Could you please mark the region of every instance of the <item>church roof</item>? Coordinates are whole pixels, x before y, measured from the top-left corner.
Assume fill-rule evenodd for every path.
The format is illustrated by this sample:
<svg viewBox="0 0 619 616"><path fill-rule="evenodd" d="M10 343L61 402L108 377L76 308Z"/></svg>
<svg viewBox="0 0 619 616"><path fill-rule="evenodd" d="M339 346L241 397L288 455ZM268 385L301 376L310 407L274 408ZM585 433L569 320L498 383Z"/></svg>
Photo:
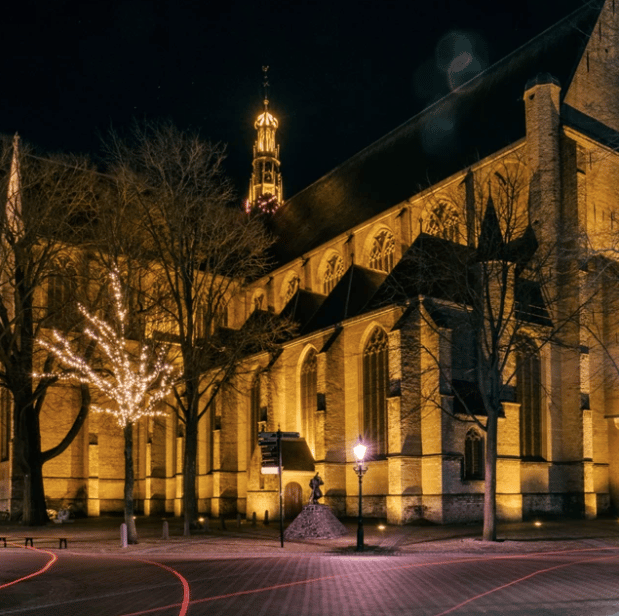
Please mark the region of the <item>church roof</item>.
<svg viewBox="0 0 619 616"><path fill-rule="evenodd" d="M365 307L367 311L396 303L403 304L409 299L420 295L462 303L466 302L468 298L461 290L468 287L462 283L463 273L474 257L474 250L466 246L427 234L421 233Z"/></svg>
<svg viewBox="0 0 619 616"><path fill-rule="evenodd" d="M372 270L353 264L346 272L324 301L316 313L303 329L301 333L308 333L329 327L361 313L369 300L376 292L387 277L386 273Z"/></svg>
<svg viewBox="0 0 619 616"><path fill-rule="evenodd" d="M298 289L297 291L283 309L279 315L288 318L293 322L297 324L299 330L303 330L320 307L325 300L325 296L302 289Z"/></svg>
<svg viewBox="0 0 619 616"><path fill-rule="evenodd" d="M440 180L444 179L525 136L525 119L523 97L526 84L540 73L548 73L559 81L565 94L601 9L587 4L506 57L478 75L354 156L286 202L272 219L274 233L279 239L274 249L278 260L284 262L303 254L360 223L403 201Z"/></svg>

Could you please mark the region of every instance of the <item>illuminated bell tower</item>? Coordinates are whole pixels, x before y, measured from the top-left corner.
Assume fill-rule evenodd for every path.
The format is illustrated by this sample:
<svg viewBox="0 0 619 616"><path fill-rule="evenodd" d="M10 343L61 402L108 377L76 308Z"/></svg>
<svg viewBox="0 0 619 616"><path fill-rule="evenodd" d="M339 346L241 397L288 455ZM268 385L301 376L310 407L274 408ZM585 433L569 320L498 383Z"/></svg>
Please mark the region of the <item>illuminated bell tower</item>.
<svg viewBox="0 0 619 616"><path fill-rule="evenodd" d="M264 91L264 110L258 117L254 125L257 132L257 138L253 148L253 168L249 188L249 196L245 206L248 213L252 211L261 211L267 213L273 213L283 202L282 180L280 170L279 147L276 143L275 136L278 125L277 119L268 111L268 65L262 68L264 75L263 85Z"/></svg>

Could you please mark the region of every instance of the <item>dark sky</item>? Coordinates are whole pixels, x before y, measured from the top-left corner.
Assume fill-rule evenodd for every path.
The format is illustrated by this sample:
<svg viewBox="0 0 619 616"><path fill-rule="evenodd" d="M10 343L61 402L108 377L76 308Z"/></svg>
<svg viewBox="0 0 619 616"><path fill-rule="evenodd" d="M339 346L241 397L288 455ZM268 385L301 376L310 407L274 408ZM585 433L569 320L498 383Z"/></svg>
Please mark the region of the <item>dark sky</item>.
<svg viewBox="0 0 619 616"><path fill-rule="evenodd" d="M445 70L456 57L467 58L464 74L492 63L582 4L584 0L467 0L347 1L267 0L248 1L85 0L23 1L3 8L0 42L0 133L19 133L28 141L48 151L98 152L100 136L112 125L120 129L134 118L169 119L180 126L198 129L205 138L228 143L228 170L244 197L249 175L254 134L253 121L261 109L261 65L270 65L270 107L280 121L279 135L285 196L291 196L449 90L449 80Z"/></svg>

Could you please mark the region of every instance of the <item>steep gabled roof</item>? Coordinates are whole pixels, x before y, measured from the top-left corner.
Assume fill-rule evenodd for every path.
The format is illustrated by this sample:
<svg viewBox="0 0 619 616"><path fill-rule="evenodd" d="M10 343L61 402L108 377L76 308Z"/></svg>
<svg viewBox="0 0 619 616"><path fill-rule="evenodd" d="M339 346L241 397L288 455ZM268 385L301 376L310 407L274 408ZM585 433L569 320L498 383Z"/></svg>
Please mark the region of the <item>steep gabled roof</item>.
<svg viewBox="0 0 619 616"><path fill-rule="evenodd" d="M527 82L541 72L549 73L561 83L565 93L600 12L600 7L588 4L429 107L290 199L275 215L272 221L274 233L279 239L275 249L277 260L284 262L303 254L351 228L410 197L418 192L514 142L525 136L523 93Z"/></svg>
<svg viewBox="0 0 619 616"><path fill-rule="evenodd" d="M280 314L280 316L286 317L298 325L300 332L304 329L325 300L325 296L302 289L298 289L297 291L283 309Z"/></svg>
<svg viewBox="0 0 619 616"><path fill-rule="evenodd" d="M573 128L578 131L605 146L615 150L619 149L619 133L615 130L596 119L564 103L561 108L561 116L563 125Z"/></svg>
<svg viewBox="0 0 619 616"><path fill-rule="evenodd" d="M372 297L387 277L386 273L367 269L353 264L343 276L327 297L313 317L301 333L307 333L329 327L361 313Z"/></svg>
<svg viewBox="0 0 619 616"><path fill-rule="evenodd" d="M463 277L467 276L468 267L475 255L475 251L469 247L427 234L422 232L397 264L373 297L365 309L370 310L393 304L403 304L409 299L420 295L457 302L466 302L467 298L460 292L467 286L463 284Z"/></svg>

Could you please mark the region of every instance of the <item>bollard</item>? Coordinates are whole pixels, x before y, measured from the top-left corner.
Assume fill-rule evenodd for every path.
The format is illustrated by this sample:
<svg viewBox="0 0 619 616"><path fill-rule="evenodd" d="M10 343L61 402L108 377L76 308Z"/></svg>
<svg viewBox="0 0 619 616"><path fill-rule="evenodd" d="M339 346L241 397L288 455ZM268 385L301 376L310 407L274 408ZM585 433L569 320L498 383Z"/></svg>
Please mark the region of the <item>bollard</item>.
<svg viewBox="0 0 619 616"><path fill-rule="evenodd" d="M257 520L257 516L255 510L252 515L252 527L256 527Z"/></svg>
<svg viewBox="0 0 619 616"><path fill-rule="evenodd" d="M236 517L237 521L237 528L240 528L241 526L241 514L239 513L238 512Z"/></svg>
<svg viewBox="0 0 619 616"><path fill-rule="evenodd" d="M169 525L167 520L163 520L163 528L162 539L166 540L169 539Z"/></svg>
<svg viewBox="0 0 619 616"><path fill-rule="evenodd" d="M225 520L223 512L220 516L221 526L221 530L223 531L227 530Z"/></svg>
<svg viewBox="0 0 619 616"><path fill-rule="evenodd" d="M269 514L268 510L265 510L264 521L264 525L268 525L269 523Z"/></svg>
<svg viewBox="0 0 619 616"><path fill-rule="evenodd" d="M120 527L121 543L121 547L125 549L128 545L127 531L127 527L126 523L122 523Z"/></svg>

